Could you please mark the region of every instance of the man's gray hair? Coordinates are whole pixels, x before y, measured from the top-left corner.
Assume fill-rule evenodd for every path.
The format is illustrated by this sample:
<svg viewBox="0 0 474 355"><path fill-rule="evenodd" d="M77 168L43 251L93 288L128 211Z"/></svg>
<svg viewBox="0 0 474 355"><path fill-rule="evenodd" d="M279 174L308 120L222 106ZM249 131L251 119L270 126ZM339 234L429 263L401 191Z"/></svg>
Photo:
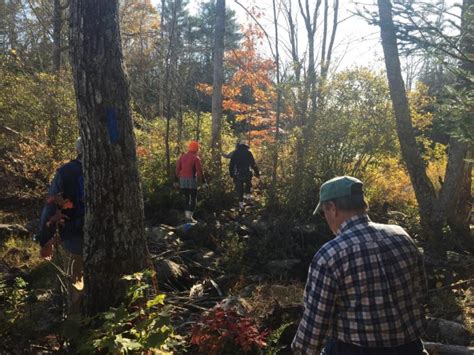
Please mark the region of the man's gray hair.
<svg viewBox="0 0 474 355"><path fill-rule="evenodd" d="M331 202L335 204L336 208L346 211L355 211L366 212L369 206L365 199L363 194L359 194L355 195L347 196L332 200L323 202L323 208L327 207L326 205Z"/></svg>

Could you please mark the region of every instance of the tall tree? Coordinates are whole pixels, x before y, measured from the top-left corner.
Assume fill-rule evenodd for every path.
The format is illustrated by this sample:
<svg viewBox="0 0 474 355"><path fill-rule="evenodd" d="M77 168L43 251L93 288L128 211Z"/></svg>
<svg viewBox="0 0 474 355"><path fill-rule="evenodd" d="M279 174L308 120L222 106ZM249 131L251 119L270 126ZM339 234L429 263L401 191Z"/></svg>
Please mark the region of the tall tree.
<svg viewBox="0 0 474 355"><path fill-rule="evenodd" d="M87 313L92 314L118 304L124 295L121 276L143 269L146 252L142 195L139 180L130 105L129 88L123 64L120 31L118 16L118 0L101 1L91 0L71 0L70 19L71 31L70 35L71 57L81 135L84 142L84 166L86 205L84 251L85 273L85 304Z"/></svg>
<svg viewBox="0 0 474 355"><path fill-rule="evenodd" d="M275 143L274 148L272 154L272 180L270 194L270 204L276 204L277 202L276 194L277 184L278 163L279 157L280 133L280 122L282 106L282 94L280 84L281 77L280 68L280 62L278 21L278 13L277 9L276 0L272 1L273 12L273 16L275 36L275 56L276 78L276 88L277 92L276 105L275 136Z"/></svg>
<svg viewBox="0 0 474 355"><path fill-rule="evenodd" d="M378 0L381 34L390 93L396 118L397 133L399 138L402 156L406 164L419 206L421 222L427 235L434 236L438 242L442 234L442 229L446 222L450 211L454 208L459 196L465 165L464 157L467 151L467 145L460 142L452 136L449 141L448 160L444 182L438 194L427 175L425 164L417 148L407 97L401 71L397 41L396 29L393 22L391 1L385 0Z"/></svg>
<svg viewBox="0 0 474 355"><path fill-rule="evenodd" d="M224 79L223 74L224 39L225 31L225 0L217 0L216 7L216 21L215 30L214 53L213 87L212 104L212 134L211 141L212 157L213 161L216 165L216 172L220 177L221 165L221 138L222 116L222 87Z"/></svg>

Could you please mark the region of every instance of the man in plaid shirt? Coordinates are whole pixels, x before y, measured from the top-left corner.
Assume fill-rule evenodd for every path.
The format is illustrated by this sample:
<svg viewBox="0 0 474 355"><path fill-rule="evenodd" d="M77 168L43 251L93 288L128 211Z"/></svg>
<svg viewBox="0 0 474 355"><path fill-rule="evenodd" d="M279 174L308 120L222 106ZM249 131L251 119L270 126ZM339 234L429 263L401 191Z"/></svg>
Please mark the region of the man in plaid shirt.
<svg viewBox="0 0 474 355"><path fill-rule="evenodd" d="M352 177L345 176L335 178L326 182L321 186L319 203L314 213L322 212L330 228L335 234L335 238L323 246L314 257L310 266L304 297L304 313L292 345L295 354L317 354L325 346L323 354L368 354L379 355L388 354L411 355L425 354L420 338L425 326L423 299L426 289L426 282L422 256L410 236L399 226L373 223L366 214L368 206L364 199L362 182Z"/></svg>

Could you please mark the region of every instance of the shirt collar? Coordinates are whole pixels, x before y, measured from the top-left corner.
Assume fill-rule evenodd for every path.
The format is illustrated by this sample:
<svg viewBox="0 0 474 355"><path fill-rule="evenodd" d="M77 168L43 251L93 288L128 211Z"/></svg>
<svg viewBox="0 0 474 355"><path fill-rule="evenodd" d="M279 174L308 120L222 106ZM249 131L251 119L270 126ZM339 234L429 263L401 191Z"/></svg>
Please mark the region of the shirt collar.
<svg viewBox="0 0 474 355"><path fill-rule="evenodd" d="M362 224L367 224L371 221L367 214L363 213L365 214L361 214L353 216L342 223L336 235L339 235L351 228L357 225Z"/></svg>

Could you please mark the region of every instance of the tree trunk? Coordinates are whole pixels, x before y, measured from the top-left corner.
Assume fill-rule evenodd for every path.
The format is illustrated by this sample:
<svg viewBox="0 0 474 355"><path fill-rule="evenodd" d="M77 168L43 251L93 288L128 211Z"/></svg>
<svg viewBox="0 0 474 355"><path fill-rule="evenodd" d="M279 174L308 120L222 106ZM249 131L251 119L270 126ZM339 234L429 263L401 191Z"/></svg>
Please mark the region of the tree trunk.
<svg viewBox="0 0 474 355"><path fill-rule="evenodd" d="M396 31L393 22L391 10L392 6L390 1L386 0L378 0L378 4L380 16L380 21L381 35L390 92L396 119L396 126L401 148L402 156L406 164L419 206L421 221L423 226L428 234L439 233L440 230L434 231L431 226L432 214L432 207L435 202L435 191L433 186L426 173L425 164L418 151L411 119L409 107L404 84L402 77L398 50L397 45Z"/></svg>
<svg viewBox="0 0 474 355"><path fill-rule="evenodd" d="M145 265L146 251L142 194L139 180L130 105L129 87L124 69L118 15L118 1L72 0L70 10L71 40L71 57L81 135L84 145L84 166L86 209L84 232L85 294L85 307L88 314L106 310L112 306L117 306L123 299L124 293L123 276L143 269Z"/></svg>
<svg viewBox="0 0 474 355"><path fill-rule="evenodd" d="M52 60L52 71L54 75L56 75L53 86L59 85L58 78L61 65L61 33L63 20L62 17L62 9L60 0L54 0L53 7L53 17L52 21L53 25L53 32L52 37L53 41ZM50 95L50 119L48 131L48 137L47 144L53 151L53 156L58 156L57 139L59 128L59 115L53 95Z"/></svg>
<svg viewBox="0 0 474 355"><path fill-rule="evenodd" d="M305 1L305 6L298 0L301 15L303 16L307 35L308 47L308 68L304 86L302 104L303 109L300 113L300 121L301 135L296 144L296 152L295 175L293 186L293 202L299 201L301 193L307 190L303 185L305 181L304 177L306 172L306 158L308 145L314 140L314 126L316 110L316 84L317 78L316 74L315 53L315 37L317 26L318 13L322 0L317 0L312 15L311 13L312 5L311 7L308 0ZM308 102L310 107L308 108Z"/></svg>
<svg viewBox="0 0 474 355"><path fill-rule="evenodd" d="M52 37L53 41L52 64L53 72L55 73L59 72L61 64L61 41L62 19L62 9L60 0L54 0L53 9L53 33Z"/></svg>
<svg viewBox="0 0 474 355"><path fill-rule="evenodd" d="M216 20L214 32L214 51L213 82L212 107L212 135L211 139L212 159L215 164L215 172L219 177L221 174L221 138L222 116L222 102L223 70L224 43L225 27L225 0L217 0L216 5Z"/></svg>
<svg viewBox="0 0 474 355"><path fill-rule="evenodd" d="M449 143L448 160L444 182L437 198L434 188L426 173L425 164L417 148L413 127L401 71L397 43L396 32L393 22L391 10L391 2L386 0L378 0L380 19L381 34L391 98L395 113L397 130L401 148L402 156L406 164L415 193L419 207L421 222L425 232L428 236L435 237L434 241L439 242L443 234L442 229L446 223L449 214L455 207L459 197L465 166L464 158L467 151L467 145L459 142L452 136Z"/></svg>
<svg viewBox="0 0 474 355"><path fill-rule="evenodd" d="M276 4L276 0L273 0L273 15L275 34L275 54L276 76L277 95L276 110L275 135L275 142L273 150L272 169L272 179L270 193L270 205L274 205L278 202L276 197L278 170L279 149L280 143L280 127L281 105L280 73L279 41L278 23L277 14Z"/></svg>
<svg viewBox="0 0 474 355"><path fill-rule="evenodd" d="M472 190L471 192L472 184L472 152L468 151L465 160L463 176L459 193L459 198L457 202L457 206L451 210L452 212L448 218L448 222L451 228L456 234L456 236L462 238L463 241L468 241L468 245L470 245L472 249L474 246L474 241L470 236L470 220L472 208Z"/></svg>
<svg viewBox="0 0 474 355"><path fill-rule="evenodd" d="M470 236L470 219L472 208L472 148L466 147L466 152L464 158L461 162L460 172L462 175L458 197L455 208L449 209L447 211L453 211L450 216L448 221L451 227L459 237L468 242L468 246L473 247L474 242ZM468 58L472 58L474 51L474 42L472 32L472 28L474 24L474 0L464 0L462 9L461 38L460 42L462 50ZM461 70L471 76L474 74L474 60L465 60L460 63ZM462 78L457 82L460 87L468 85L472 85L468 80ZM456 142L458 149L464 147L459 147L460 143ZM447 195L452 192L446 192Z"/></svg>
<svg viewBox="0 0 474 355"><path fill-rule="evenodd" d="M183 123L184 125L183 118L184 113L183 110L182 103L180 103L179 111L177 117L177 134L176 151L176 155L180 155L183 143L183 128L184 130Z"/></svg>

